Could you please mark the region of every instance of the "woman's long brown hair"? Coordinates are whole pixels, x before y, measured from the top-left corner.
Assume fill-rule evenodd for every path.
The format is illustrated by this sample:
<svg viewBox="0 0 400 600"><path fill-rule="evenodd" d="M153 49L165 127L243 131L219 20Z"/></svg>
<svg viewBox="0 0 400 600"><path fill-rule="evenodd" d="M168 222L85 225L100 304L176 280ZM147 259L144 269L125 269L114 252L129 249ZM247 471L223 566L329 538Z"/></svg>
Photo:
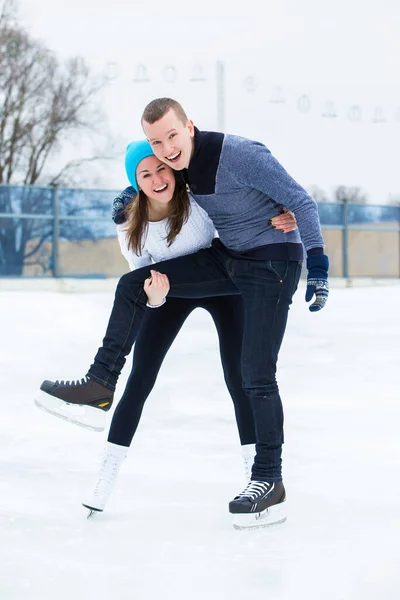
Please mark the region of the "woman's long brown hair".
<svg viewBox="0 0 400 600"><path fill-rule="evenodd" d="M132 249L140 257L148 230L148 201L147 196L140 189L137 195L126 207L124 213L128 226L126 230L128 239L128 249ZM169 247L172 244L176 237L181 231L183 224L187 222L190 212L190 202L184 181L179 177L174 176L176 183L174 193L172 198L168 205L169 210L168 221L168 234L166 240Z"/></svg>

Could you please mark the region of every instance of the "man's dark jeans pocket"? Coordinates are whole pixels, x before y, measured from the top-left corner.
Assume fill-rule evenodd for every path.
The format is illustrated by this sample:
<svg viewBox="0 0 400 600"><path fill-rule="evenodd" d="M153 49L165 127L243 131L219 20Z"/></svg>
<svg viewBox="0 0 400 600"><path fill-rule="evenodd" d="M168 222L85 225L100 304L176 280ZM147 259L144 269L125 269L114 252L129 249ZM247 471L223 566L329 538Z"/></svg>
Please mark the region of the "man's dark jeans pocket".
<svg viewBox="0 0 400 600"><path fill-rule="evenodd" d="M267 262L267 269L276 275L277 279L281 282L285 279L288 273L288 268L289 262L285 260L271 260Z"/></svg>

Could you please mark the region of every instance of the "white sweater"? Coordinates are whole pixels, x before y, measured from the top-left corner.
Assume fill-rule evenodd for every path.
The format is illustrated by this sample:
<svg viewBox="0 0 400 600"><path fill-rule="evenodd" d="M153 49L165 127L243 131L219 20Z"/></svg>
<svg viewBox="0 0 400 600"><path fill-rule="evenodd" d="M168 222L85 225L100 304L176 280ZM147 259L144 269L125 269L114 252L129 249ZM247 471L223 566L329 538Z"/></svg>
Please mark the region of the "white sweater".
<svg viewBox="0 0 400 600"><path fill-rule="evenodd" d="M217 234L214 226L207 214L189 194L190 204L190 214L187 222L183 224L182 229L168 248L166 240L168 233L168 219L156 222L149 222L147 235L142 246L142 253L139 257L132 249L128 249L128 242L126 232L126 223L117 226L117 234L122 254L128 262L131 271L145 266L181 256L194 253L201 249L209 247L213 239Z"/></svg>

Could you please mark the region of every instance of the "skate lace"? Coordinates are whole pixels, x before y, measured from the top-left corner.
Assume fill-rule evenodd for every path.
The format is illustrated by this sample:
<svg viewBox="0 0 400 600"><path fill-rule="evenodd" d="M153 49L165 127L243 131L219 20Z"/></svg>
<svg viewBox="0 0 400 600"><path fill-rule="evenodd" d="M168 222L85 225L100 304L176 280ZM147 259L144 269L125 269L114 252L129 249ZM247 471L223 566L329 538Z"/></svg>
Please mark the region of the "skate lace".
<svg viewBox="0 0 400 600"><path fill-rule="evenodd" d="M108 493L112 489L114 480L117 474L118 469L120 462L113 457L109 452L104 457L102 461L98 480L93 493L95 497L101 497Z"/></svg>
<svg viewBox="0 0 400 600"><path fill-rule="evenodd" d="M273 484L267 482L257 481L250 481L246 488L236 498L247 498L251 500L254 500L268 493L273 488Z"/></svg>
<svg viewBox="0 0 400 600"><path fill-rule="evenodd" d="M254 455L250 454L243 454L243 458L245 475L246 481L250 481L252 472L252 469L254 461Z"/></svg>
<svg viewBox="0 0 400 600"><path fill-rule="evenodd" d="M56 380L55 384L66 386L74 386L83 385L89 381L89 379L86 375L84 378L75 380Z"/></svg>

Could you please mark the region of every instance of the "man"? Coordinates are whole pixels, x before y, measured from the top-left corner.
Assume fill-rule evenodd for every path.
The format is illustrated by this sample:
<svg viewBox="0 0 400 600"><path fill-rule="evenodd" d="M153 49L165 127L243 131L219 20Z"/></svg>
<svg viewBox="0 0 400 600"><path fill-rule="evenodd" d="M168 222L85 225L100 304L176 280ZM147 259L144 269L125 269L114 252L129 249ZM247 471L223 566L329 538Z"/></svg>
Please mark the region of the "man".
<svg viewBox="0 0 400 600"><path fill-rule="evenodd" d="M328 259L325 254L316 204L306 191L292 179L264 145L241 137L197 130L177 101L167 98L161 98L152 101L145 109L142 118L142 128L157 157L181 173L195 199L208 213L220 234L209 249L151 266L168 277L171 297L202 297L242 293L245 309L245 323L242 360L243 384L252 406L256 425L257 452L252 471L252 480L245 490L231 501L229 507L237 527L282 522L285 518L284 511L285 489L282 480L281 455L283 440L283 410L276 379L276 364L287 321L288 311L299 281L304 248L307 252L308 275L306 301L316 298L309 310L318 311L325 305L328 295ZM104 340L85 378L78 382L43 382L42 391L66 402L108 410L111 405L117 379L139 331L146 304L143 283L150 276L148 267L124 275L118 283L112 312ZM283 205L295 213L299 229L285 235L271 226L269 221Z"/></svg>

